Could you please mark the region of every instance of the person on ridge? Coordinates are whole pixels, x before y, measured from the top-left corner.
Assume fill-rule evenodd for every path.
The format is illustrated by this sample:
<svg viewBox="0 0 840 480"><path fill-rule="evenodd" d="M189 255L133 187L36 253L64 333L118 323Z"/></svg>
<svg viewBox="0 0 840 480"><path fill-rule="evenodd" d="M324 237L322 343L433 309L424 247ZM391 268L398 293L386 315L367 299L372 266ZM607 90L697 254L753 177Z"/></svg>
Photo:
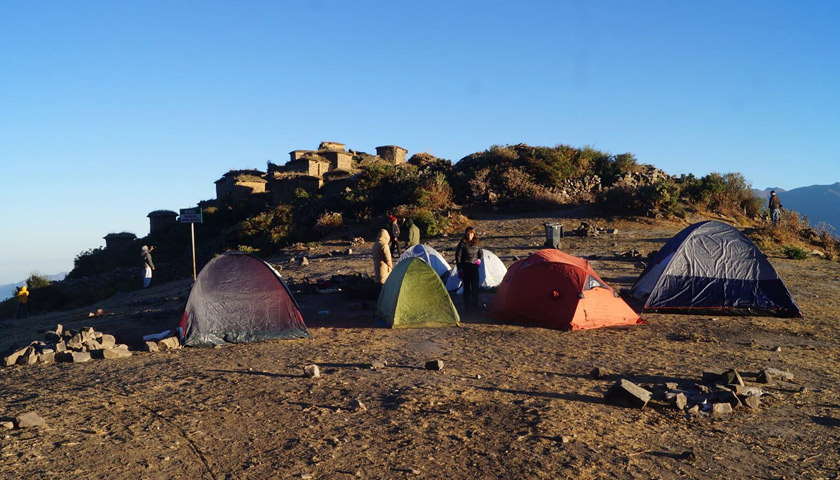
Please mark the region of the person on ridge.
<svg viewBox="0 0 840 480"><path fill-rule="evenodd" d="M22 285L15 295L18 300L17 308L16 313L16 318L19 319L28 318L28 305L27 305L29 293L27 285Z"/></svg>
<svg viewBox="0 0 840 480"><path fill-rule="evenodd" d="M373 244L372 251L375 279L380 286L385 283L393 267L390 247L391 239L387 230L381 229L378 236L377 241Z"/></svg>
<svg viewBox="0 0 840 480"><path fill-rule="evenodd" d="M780 221L780 213L782 206L780 200L775 191L771 191L769 201L768 207L770 211L771 225L776 227Z"/></svg>
<svg viewBox="0 0 840 480"><path fill-rule="evenodd" d="M465 231L464 235L456 247L455 258L455 262L461 278L463 282L463 296L465 305L467 310L478 308L479 278L479 268L483 253L481 248L478 244L478 238L473 227L469 225Z"/></svg>
<svg viewBox="0 0 840 480"><path fill-rule="evenodd" d="M419 228L414 223L412 218L408 218L405 222L405 226L408 227L408 239L406 242L406 249L414 246L420 244L420 232Z"/></svg>
<svg viewBox="0 0 840 480"><path fill-rule="evenodd" d="M389 215L389 219L390 221L388 231L390 235L390 248L396 249L396 254L401 255L399 243L400 229L398 224L398 220L394 215Z"/></svg>
<svg viewBox="0 0 840 480"><path fill-rule="evenodd" d="M150 247L144 245L141 249L141 256L143 260L144 269L143 282L143 287L144 289L149 287L152 277L152 271L155 270L155 267L152 260L151 251L153 251L155 247L154 246Z"/></svg>

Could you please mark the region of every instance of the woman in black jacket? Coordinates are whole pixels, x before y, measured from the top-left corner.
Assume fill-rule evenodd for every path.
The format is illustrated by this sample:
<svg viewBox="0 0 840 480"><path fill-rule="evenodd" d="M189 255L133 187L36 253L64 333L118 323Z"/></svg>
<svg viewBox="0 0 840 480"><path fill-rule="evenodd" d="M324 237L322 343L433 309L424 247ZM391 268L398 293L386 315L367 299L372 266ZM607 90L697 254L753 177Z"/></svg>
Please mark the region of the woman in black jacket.
<svg viewBox="0 0 840 480"><path fill-rule="evenodd" d="M473 227L469 225L466 229L463 237L457 245L455 255L455 262L458 270L463 282L463 295L466 308L468 310L475 309L478 305L479 271L482 255L482 249L478 245L478 239Z"/></svg>

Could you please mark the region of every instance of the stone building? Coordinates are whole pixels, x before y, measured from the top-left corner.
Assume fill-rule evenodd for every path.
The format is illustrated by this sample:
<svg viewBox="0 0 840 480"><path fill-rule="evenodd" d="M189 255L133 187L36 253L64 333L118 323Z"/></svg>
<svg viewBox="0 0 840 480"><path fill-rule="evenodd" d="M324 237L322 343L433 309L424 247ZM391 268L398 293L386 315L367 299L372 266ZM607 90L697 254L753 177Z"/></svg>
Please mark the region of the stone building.
<svg viewBox="0 0 840 480"><path fill-rule="evenodd" d="M125 251L130 250L134 242L137 238L135 234L127 232L123 232L121 233L111 233L102 238L105 238L106 244L105 249L111 251Z"/></svg>
<svg viewBox="0 0 840 480"><path fill-rule="evenodd" d="M381 157L391 165L399 165L404 164L407 150L401 147L394 145L387 145L376 147L377 156Z"/></svg>
<svg viewBox="0 0 840 480"><path fill-rule="evenodd" d="M258 170L231 170L220 179L215 182L217 199L220 200L227 198L239 198L256 193L262 193L266 191L266 185L267 181L264 177L264 173Z"/></svg>
<svg viewBox="0 0 840 480"><path fill-rule="evenodd" d="M157 210L149 213L147 216L150 221L150 234L154 234L166 229L168 227L177 223L176 218L178 214L176 212L169 210Z"/></svg>
<svg viewBox="0 0 840 480"><path fill-rule="evenodd" d="M268 177L268 186L273 204L288 203L295 199L297 190L301 189L310 194L316 194L323 184L323 179L314 176L292 173L279 173Z"/></svg>

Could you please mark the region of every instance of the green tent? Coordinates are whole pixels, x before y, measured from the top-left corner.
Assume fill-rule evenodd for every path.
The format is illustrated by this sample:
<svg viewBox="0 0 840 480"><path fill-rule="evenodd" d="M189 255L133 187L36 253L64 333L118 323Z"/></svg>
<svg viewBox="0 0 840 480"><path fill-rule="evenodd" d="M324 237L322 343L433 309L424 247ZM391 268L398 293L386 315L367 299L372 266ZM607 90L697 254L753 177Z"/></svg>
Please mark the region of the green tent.
<svg viewBox="0 0 840 480"><path fill-rule="evenodd" d="M391 328L449 327L459 325L459 317L451 298L439 276L429 265L419 258L415 257L398 263L387 279L379 295L376 312L377 317Z"/></svg>

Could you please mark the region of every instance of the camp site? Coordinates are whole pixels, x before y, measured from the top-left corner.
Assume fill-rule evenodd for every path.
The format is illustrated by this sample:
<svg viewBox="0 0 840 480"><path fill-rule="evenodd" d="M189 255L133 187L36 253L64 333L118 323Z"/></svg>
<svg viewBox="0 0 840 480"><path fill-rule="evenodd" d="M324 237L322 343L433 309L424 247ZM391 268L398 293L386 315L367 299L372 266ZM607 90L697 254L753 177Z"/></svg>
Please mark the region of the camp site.
<svg viewBox="0 0 840 480"><path fill-rule="evenodd" d="M480 288L481 312L466 312L451 275L458 234L426 238L414 255L394 256L394 268L379 294L353 290L353 279L372 275L370 251L375 231L361 245L339 237L307 250L289 248L266 260L247 253L223 252L201 268L195 283L187 279L120 294L87 307L37 315L2 338L3 351L63 330L126 344L128 356L90 352L91 361L22 365L0 368L3 412L38 414L44 426L3 430L1 478L48 478L99 473L109 478L813 478L838 467L836 439L838 394L837 320L840 267L816 258L798 262L774 253L765 255L726 220L669 221L591 217L584 207L531 216L489 215L472 219L483 247L504 265L496 284ZM562 222L567 230L554 249L546 247L545 223ZM145 335L169 331L168 339L144 340Z"/></svg>

